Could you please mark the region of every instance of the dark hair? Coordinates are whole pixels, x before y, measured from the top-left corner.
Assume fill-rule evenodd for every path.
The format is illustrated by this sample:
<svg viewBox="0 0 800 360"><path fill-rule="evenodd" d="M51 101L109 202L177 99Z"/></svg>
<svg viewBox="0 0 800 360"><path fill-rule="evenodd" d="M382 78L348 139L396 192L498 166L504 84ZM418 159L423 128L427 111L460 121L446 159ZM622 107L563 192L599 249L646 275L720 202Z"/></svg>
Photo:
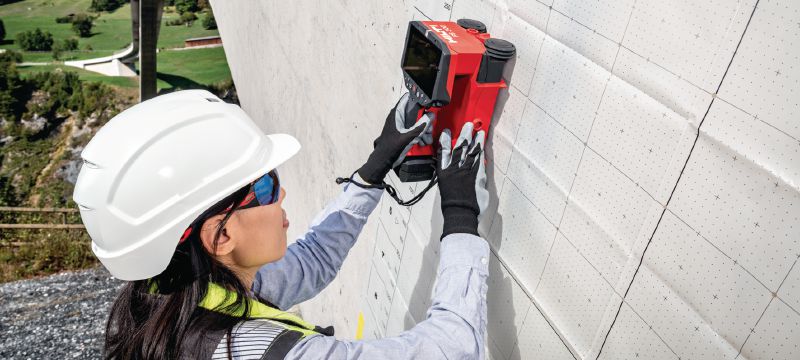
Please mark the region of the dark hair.
<svg viewBox="0 0 800 360"><path fill-rule="evenodd" d="M174 359L179 357L187 339L201 340L204 336L196 336L210 330L227 329L228 358L231 358L231 330L234 325L247 317L249 313L247 289L233 271L212 257L205 249L199 237L199 229L207 219L232 206L216 229L213 245L214 253L225 224L247 194L248 185L211 206L194 221L192 234L177 247L167 268L160 274L150 279L128 282L119 292L111 310L106 327L105 344L105 359ZM206 293L210 281L227 288L236 296L228 306L217 310L232 314L234 309L245 309L241 316L215 317L215 321L204 321L202 313L196 310Z"/></svg>

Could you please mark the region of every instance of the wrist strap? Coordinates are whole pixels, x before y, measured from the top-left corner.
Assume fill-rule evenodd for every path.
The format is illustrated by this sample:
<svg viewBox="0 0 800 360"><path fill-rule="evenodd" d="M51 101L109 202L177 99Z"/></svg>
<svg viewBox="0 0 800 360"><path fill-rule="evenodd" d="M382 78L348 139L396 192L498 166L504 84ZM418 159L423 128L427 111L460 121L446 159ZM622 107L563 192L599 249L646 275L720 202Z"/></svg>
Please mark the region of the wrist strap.
<svg viewBox="0 0 800 360"><path fill-rule="evenodd" d="M367 184L358 182L353 179L357 171L354 171L348 178L338 177L335 180L337 184L350 183L359 187L367 189L385 189L389 185L384 182L377 184Z"/></svg>
<svg viewBox="0 0 800 360"><path fill-rule="evenodd" d="M406 201L402 200L397 193L396 189L390 185L382 181L380 184L367 184L356 181L353 178L357 171L354 171L348 178L338 177L335 180L337 184L350 183L359 187L367 189L380 189L385 190L400 206L410 206L415 204L421 200L424 196L438 181L436 174L434 173L433 177L425 188L412 198Z"/></svg>

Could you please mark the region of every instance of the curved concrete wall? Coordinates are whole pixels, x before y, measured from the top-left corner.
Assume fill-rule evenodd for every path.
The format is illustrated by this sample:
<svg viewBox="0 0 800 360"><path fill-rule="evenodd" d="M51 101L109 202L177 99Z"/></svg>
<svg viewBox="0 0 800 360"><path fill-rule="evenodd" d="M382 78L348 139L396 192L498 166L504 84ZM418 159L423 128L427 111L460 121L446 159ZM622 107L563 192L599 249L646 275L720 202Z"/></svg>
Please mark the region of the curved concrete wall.
<svg viewBox="0 0 800 360"><path fill-rule="evenodd" d="M514 42L519 50L508 91L502 94L491 134L489 168L493 204L480 229L493 247L489 300L489 354L493 359L650 358L799 358L800 352L800 146L799 96L800 4L795 1L722 0L717 2L629 0L606 2L558 0L327 1L212 1L241 104L269 132L293 133L305 147L298 156L280 169L289 194L285 203L295 236L338 190L333 178L349 174L366 159L388 109L403 92L399 63L408 20L474 18L484 21L493 35ZM437 196L431 193L421 204L402 209L385 196L334 283L301 309L309 321L336 326L338 336L351 339L356 333L359 314L364 314L364 338L395 335L424 319L435 274L441 223ZM421 188L418 184L396 184L406 196Z"/></svg>
<svg viewBox="0 0 800 360"><path fill-rule="evenodd" d="M138 56L138 44L132 43L124 50L110 56L83 60L65 61L64 65L80 68L85 70L97 72L109 76L124 76L133 77L137 76L136 72L128 66L125 62Z"/></svg>

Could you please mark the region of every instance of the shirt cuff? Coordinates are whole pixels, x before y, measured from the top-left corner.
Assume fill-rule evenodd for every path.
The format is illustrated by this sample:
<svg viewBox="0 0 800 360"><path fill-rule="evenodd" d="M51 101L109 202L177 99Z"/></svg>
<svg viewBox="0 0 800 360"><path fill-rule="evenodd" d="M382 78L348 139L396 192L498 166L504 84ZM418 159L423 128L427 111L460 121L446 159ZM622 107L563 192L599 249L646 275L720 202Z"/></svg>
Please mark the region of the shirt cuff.
<svg viewBox="0 0 800 360"><path fill-rule="evenodd" d="M380 199L384 189L370 188L363 188L351 183L345 183L343 187L343 192L338 199L341 207L352 211L360 215L367 216L375 209ZM353 176L353 180L362 183L366 183L366 181L362 179L358 173Z"/></svg>
<svg viewBox="0 0 800 360"><path fill-rule="evenodd" d="M454 233L446 236L442 239L439 272L440 272L452 266L465 266L477 269L488 274L489 253L490 253L488 242L479 236L465 233Z"/></svg>

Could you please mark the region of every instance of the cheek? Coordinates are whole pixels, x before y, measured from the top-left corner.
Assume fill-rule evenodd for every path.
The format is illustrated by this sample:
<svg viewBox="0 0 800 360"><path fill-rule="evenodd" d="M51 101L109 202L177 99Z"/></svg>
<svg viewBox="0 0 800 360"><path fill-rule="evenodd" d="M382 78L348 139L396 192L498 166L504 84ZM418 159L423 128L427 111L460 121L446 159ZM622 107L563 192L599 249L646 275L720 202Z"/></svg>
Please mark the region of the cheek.
<svg viewBox="0 0 800 360"><path fill-rule="evenodd" d="M283 257L286 251L286 230L283 226L283 216L280 207L276 207L267 206L258 226L255 227L261 230L257 236L262 244L262 248L258 252L266 262L271 262L276 261Z"/></svg>
<svg viewBox="0 0 800 360"><path fill-rule="evenodd" d="M237 264L244 267L258 267L279 260L286 254L286 231L283 227L283 216L280 207L265 206L242 211L237 227L241 229L239 234L241 241L236 247L234 257Z"/></svg>

